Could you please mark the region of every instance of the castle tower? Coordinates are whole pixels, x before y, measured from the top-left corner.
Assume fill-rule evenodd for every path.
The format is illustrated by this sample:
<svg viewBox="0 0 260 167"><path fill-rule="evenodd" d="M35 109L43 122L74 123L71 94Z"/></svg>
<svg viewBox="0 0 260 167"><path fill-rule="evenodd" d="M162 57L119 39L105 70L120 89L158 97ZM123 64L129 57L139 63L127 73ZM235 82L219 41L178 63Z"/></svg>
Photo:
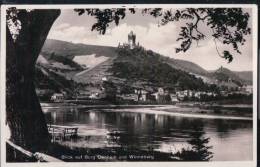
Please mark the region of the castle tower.
<svg viewBox="0 0 260 167"><path fill-rule="evenodd" d="M132 30L128 35L128 42L130 49L132 49L136 46L136 42L135 44L136 40L136 36L133 32Z"/></svg>

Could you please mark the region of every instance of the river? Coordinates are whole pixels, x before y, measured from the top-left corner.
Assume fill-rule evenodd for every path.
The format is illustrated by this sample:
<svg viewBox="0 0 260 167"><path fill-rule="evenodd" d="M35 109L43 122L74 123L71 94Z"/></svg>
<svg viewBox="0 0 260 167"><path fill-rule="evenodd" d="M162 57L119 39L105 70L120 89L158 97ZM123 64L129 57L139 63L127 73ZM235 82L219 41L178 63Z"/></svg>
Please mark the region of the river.
<svg viewBox="0 0 260 167"><path fill-rule="evenodd" d="M108 109L104 108L100 109L69 107L43 108L46 119L49 124L76 126L79 128L78 133L80 138L76 140L63 141L62 144L72 149L81 148L95 149L98 148L119 148L141 150L151 150L166 153L175 153L183 149L190 149L192 146L189 141L194 138L194 134L199 133L198 137L206 139L208 137L208 142L204 145L212 147L207 149L212 153L213 157L210 159L214 161L252 160L253 156L253 139L252 120L234 119L219 118L215 119L211 119L195 117L184 117L180 115L165 114L165 112L151 112L141 112L147 110L147 108L130 108Z"/></svg>

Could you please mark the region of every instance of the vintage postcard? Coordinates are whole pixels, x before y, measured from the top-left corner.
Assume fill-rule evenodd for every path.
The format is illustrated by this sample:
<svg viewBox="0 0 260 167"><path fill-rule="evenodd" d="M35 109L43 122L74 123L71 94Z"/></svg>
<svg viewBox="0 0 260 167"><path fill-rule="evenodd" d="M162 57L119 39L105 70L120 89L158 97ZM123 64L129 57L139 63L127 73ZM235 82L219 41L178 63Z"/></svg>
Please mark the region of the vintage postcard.
<svg viewBox="0 0 260 167"><path fill-rule="evenodd" d="M3 5L1 9L1 165L6 166L75 166L174 166L256 166L257 63L257 7L253 5L174 5L149 4L145 5Z"/></svg>

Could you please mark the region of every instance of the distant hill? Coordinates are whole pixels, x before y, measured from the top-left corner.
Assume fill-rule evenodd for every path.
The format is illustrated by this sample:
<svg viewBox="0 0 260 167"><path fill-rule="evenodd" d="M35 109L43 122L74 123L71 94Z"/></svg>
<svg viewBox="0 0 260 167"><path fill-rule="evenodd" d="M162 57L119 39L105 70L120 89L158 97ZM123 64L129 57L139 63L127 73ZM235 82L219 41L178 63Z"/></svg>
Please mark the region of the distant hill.
<svg viewBox="0 0 260 167"><path fill-rule="evenodd" d="M177 69L184 70L182 71L190 72L196 74L204 75L208 75L208 71L204 69L198 65L194 63L187 61L178 59L174 59L172 58L167 60L167 64L168 64Z"/></svg>
<svg viewBox="0 0 260 167"><path fill-rule="evenodd" d="M137 48L133 49L118 49L118 56L113 62L112 66L108 70L112 75L114 77L125 79L126 83L130 85L135 85L139 87L148 87L152 88L161 87L176 88L176 86L182 89L201 90L206 89L206 85L201 79L194 76L185 71L178 69L174 68L168 64L162 61L162 56L150 50L146 50L142 48Z"/></svg>
<svg viewBox="0 0 260 167"><path fill-rule="evenodd" d="M220 67L220 68L216 70L212 73L211 74L218 79L223 81L227 81L229 78L237 80L241 80L242 79L238 77L240 76L238 76L232 71L226 68L222 67Z"/></svg>
<svg viewBox="0 0 260 167"><path fill-rule="evenodd" d="M45 42L41 52L41 54L46 55L50 55L51 53L55 53L56 55L65 56L66 56L72 59L77 55L90 55L95 54L96 56L100 56L113 57L116 55L116 51L115 53L116 48L115 47L103 46L94 45L76 44L72 43L58 40L51 39L47 39Z"/></svg>
<svg viewBox="0 0 260 167"><path fill-rule="evenodd" d="M203 83L203 79L201 77L197 77L191 72L186 71L182 70L183 66L178 68L174 66L167 63L167 58L161 55L150 50L146 50L142 48L136 48L132 50L128 49L119 49L116 57L110 58L94 67L80 72L76 74L73 78L76 82L79 82L92 85L95 84L100 85L103 78L107 78L112 80L117 84L121 84L130 86L146 88L151 90L154 86L154 88L161 86L172 87L179 87L183 89L196 89L194 90L202 89L200 90L206 89L207 85ZM180 61L184 64L190 64L185 61ZM204 70L200 70L204 73L207 72ZM189 63L193 65L195 66L197 65L193 63ZM203 69L198 66L197 67L199 69Z"/></svg>
<svg viewBox="0 0 260 167"><path fill-rule="evenodd" d="M222 67L220 67L220 68L210 73L211 78L215 78L214 79L219 81L222 82L228 82L234 84L238 86L241 86L245 84L250 84L250 80L246 80L239 76L237 72L234 72L226 68ZM250 75L249 72L246 74Z"/></svg>
<svg viewBox="0 0 260 167"><path fill-rule="evenodd" d="M47 68L37 63L35 73L36 73L36 77L34 82L36 87L39 89L49 90L50 93L58 92L62 92L63 91L69 93L67 94L72 94L73 92L72 90L74 86L74 82L72 80L68 80L67 78L60 74L49 68Z"/></svg>
<svg viewBox="0 0 260 167"><path fill-rule="evenodd" d="M253 78L253 72L251 71L238 71L240 72L234 71L235 74L239 77L244 80L249 84L252 84Z"/></svg>

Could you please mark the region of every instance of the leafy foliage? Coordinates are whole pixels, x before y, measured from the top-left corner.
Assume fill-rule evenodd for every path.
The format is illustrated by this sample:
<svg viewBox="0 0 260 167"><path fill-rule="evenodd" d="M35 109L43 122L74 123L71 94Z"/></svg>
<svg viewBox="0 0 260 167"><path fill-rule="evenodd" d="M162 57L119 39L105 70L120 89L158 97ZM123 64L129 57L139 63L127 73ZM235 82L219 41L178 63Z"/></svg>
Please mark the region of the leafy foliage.
<svg viewBox="0 0 260 167"><path fill-rule="evenodd" d="M223 59L224 57L227 61L228 59L228 63L232 62L233 58L233 56L228 52L230 51L223 51Z"/></svg>
<svg viewBox="0 0 260 167"><path fill-rule="evenodd" d="M188 21L185 26L181 27L181 31L177 40L182 42L180 47L176 49L176 53L181 51L186 52L190 47L193 41L199 42L201 40L205 39L206 35L199 29L199 25L201 22L206 24L212 31L211 37L218 40L224 44L232 46L237 53L241 54L239 48L239 44L244 45L245 41L244 36L251 33L251 28L248 27L249 13L245 12L240 8L198 8L196 9L192 8L188 8L183 10L176 10L176 12L169 11L165 12L164 16L162 20L162 25L166 24L173 21L181 21L179 20ZM231 55L229 51L225 51L220 56L224 58L230 62L233 60L233 55Z"/></svg>
<svg viewBox="0 0 260 167"><path fill-rule="evenodd" d="M215 39L226 45L231 45L234 51L240 54L239 45L244 45L245 41L246 41L244 36L251 33L251 29L248 25L249 17L250 17L248 13L243 11L241 8L189 8L178 10L164 10L160 8L146 8L142 9L142 13L150 15L157 18L161 19L160 25L165 25L170 22L177 21L184 21L185 25L181 27L181 30L178 37L177 41L181 41L180 47L176 48L176 53L181 52L186 52L191 46L194 41L197 43L202 40L206 39L206 35L200 29L200 24L206 24L212 31L211 35L215 41ZM109 23L114 22L117 26L120 20L125 18L127 9L123 8L115 8L111 9L74 9L81 16L84 12L88 15L95 16L97 22L92 26L92 30L98 30L101 34L105 34L106 30L109 25ZM225 50L222 54L219 53L217 47L216 48L218 53L222 58L226 59L229 63L233 60L233 56L230 52ZM128 9L133 15L137 12L132 8Z"/></svg>
<svg viewBox="0 0 260 167"><path fill-rule="evenodd" d="M113 82L105 81L102 86L104 87L106 95L105 99L108 101L113 102L117 101L116 100L116 94L117 88L114 84Z"/></svg>
<svg viewBox="0 0 260 167"><path fill-rule="evenodd" d="M208 150L212 149L212 146L208 146L210 139L209 137L205 137L205 132L204 132L202 124L198 122L194 128L192 132L190 132L190 137L192 138L188 140L188 142L191 146L191 149L183 149L175 154L174 156L179 157L180 160L191 161L208 161L213 157L213 153L210 151Z"/></svg>
<svg viewBox="0 0 260 167"><path fill-rule="evenodd" d="M110 23L114 22L117 26L119 24L119 20L124 18L125 16L125 8L113 8L111 9L75 9L75 11L79 14L77 15L81 15L84 13L88 14L86 15L94 16L97 20L97 22L92 25L92 31L95 30L99 31L101 34L105 34L107 27L109 27L109 23Z"/></svg>
<svg viewBox="0 0 260 167"><path fill-rule="evenodd" d="M14 40L15 41L19 34L19 32L21 29L21 23L19 19L18 20L19 14L18 16L19 11L15 9L17 8L14 7L9 8L7 11L6 9L7 16L6 18L8 27L10 27L10 30L12 37Z"/></svg>

